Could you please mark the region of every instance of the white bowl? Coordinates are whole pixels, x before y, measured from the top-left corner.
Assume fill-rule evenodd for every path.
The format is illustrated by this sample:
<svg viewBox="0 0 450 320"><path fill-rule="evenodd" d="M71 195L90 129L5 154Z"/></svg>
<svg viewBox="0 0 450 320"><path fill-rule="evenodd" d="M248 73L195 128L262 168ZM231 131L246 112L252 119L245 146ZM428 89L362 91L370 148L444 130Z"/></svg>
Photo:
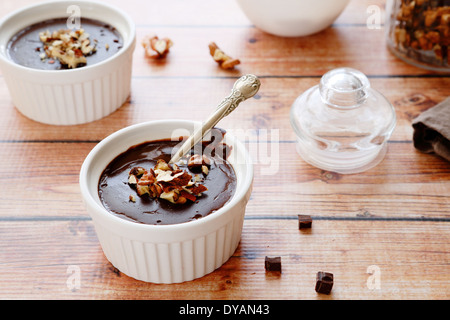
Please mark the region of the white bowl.
<svg viewBox="0 0 450 320"><path fill-rule="evenodd" d="M0 22L0 66L14 104L21 113L29 118L42 123L57 125L72 125L86 123L103 118L119 108L127 99L130 93L132 58L136 40L136 34L134 22L123 11L104 3L92 1L77 0L77 1L63 1L46 2L26 7L4 17ZM7 54L7 44L16 33L26 27L39 22L55 18L68 17L67 10L69 6L75 4L81 8L81 17L102 21L116 28L123 38L123 48L113 56L96 64L76 69L64 70L40 70L21 66L10 59Z"/></svg>
<svg viewBox="0 0 450 320"><path fill-rule="evenodd" d="M163 120L148 122L130 126L120 130L107 137L94 147L85 160L81 168L79 180L82 197L95 226L98 237L105 255L110 262L123 273L138 280L155 283L179 283L201 277L217 269L231 257L240 242L246 205L250 197L253 181L253 166L249 155L243 144L227 133L224 142L233 148L229 160L236 174L237 182L235 194L225 206L207 216L194 221L170 225L147 225L123 219L107 211L101 203L98 193L99 178L106 167L112 160L132 146L148 141L180 137L179 129L184 129L185 135L201 123L179 120Z"/></svg>
<svg viewBox="0 0 450 320"><path fill-rule="evenodd" d="M237 0L242 10L249 20L258 28L268 33L279 36L286 37L293 37L304 36L316 33L330 26L346 7L350 0L253 0Z"/></svg>

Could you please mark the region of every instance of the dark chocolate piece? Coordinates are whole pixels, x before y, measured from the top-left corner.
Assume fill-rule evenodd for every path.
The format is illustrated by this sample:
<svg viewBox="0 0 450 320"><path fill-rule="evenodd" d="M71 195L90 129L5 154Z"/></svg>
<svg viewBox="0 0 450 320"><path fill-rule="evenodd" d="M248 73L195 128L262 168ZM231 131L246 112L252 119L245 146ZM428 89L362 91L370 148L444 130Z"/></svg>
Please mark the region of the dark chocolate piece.
<svg viewBox="0 0 450 320"><path fill-rule="evenodd" d="M316 278L316 282L315 291L319 293L326 294L330 294L331 291L333 286L333 275L332 273L319 271L317 274Z"/></svg>
<svg viewBox="0 0 450 320"><path fill-rule="evenodd" d="M299 229L304 229L311 228L312 224L312 217L308 215L300 215L300 214L298 215Z"/></svg>
<svg viewBox="0 0 450 320"><path fill-rule="evenodd" d="M278 257L270 257L266 256L265 259L265 267L266 271L272 271L281 272L281 257L277 256Z"/></svg>

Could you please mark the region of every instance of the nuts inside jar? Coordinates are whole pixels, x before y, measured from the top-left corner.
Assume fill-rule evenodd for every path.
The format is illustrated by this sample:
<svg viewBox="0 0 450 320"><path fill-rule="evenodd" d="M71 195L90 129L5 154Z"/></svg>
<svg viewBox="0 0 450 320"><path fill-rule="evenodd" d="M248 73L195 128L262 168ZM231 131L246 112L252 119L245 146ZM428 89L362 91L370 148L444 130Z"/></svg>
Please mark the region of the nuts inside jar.
<svg viewBox="0 0 450 320"><path fill-rule="evenodd" d="M392 24L390 32L394 47L401 53L410 58L431 64L443 66L450 66L450 56L449 52L450 40L450 6L443 2L428 0L400 0L400 7L393 11Z"/></svg>

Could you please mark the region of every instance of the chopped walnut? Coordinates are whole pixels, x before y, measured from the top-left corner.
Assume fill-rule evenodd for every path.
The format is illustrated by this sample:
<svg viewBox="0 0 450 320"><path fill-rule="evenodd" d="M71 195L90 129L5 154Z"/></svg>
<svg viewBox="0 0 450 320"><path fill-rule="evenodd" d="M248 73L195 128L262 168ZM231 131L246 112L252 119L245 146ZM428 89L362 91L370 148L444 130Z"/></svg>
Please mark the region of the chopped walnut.
<svg viewBox="0 0 450 320"><path fill-rule="evenodd" d="M191 171L196 172L203 171L205 166L208 170L207 166L211 166L210 165L211 160L205 155L194 154L194 155L189 158L188 163L188 167Z"/></svg>
<svg viewBox="0 0 450 320"><path fill-rule="evenodd" d="M130 187L135 188L138 195L142 197L147 195L152 198L158 198L166 200L176 204L182 204L187 202L187 200L195 202L200 195L208 189L205 186L198 183L197 179L192 179L192 176L175 165L172 167L163 160L159 159L157 162L156 166L148 171L141 167L136 167L131 169L129 174L128 183Z"/></svg>
<svg viewBox="0 0 450 320"><path fill-rule="evenodd" d="M426 0L417 0L413 1L407 0L402 0L398 11L394 21L393 34L394 43L397 49L404 54L412 58L431 63L438 64L432 60L436 60L443 65L450 65L450 6L441 4L440 6L436 1Z"/></svg>
<svg viewBox="0 0 450 320"><path fill-rule="evenodd" d="M50 57L49 63L54 63L54 59L58 59L62 65L67 65L70 70L87 63L86 56L90 55L96 52L96 44L92 45L88 34L82 29L72 31L63 29L50 33L50 31L40 32L39 35L40 40L43 44L45 53L40 54L41 59L44 60Z"/></svg>
<svg viewBox="0 0 450 320"><path fill-rule="evenodd" d="M169 52L169 49L173 46L173 42L168 38L160 39L155 35L151 35L153 36L147 36L143 39L142 44L145 50L145 55L150 58L154 59L158 59L165 58Z"/></svg>
<svg viewBox="0 0 450 320"><path fill-rule="evenodd" d="M240 60L238 59L234 59L227 55L213 42L212 41L209 45L210 54L213 58L220 66L221 68L226 69L233 69L236 65L240 64Z"/></svg>

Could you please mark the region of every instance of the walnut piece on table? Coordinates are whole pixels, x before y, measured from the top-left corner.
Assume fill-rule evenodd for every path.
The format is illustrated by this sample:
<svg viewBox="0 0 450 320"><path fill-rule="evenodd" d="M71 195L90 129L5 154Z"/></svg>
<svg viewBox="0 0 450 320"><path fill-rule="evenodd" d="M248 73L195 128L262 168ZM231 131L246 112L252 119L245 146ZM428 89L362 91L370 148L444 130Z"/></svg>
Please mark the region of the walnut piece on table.
<svg viewBox="0 0 450 320"><path fill-rule="evenodd" d="M145 55L150 58L155 59L161 59L166 57L169 52L169 50L173 45L173 41L168 38L159 39L156 35L145 36L141 43L145 50Z"/></svg>
<svg viewBox="0 0 450 320"><path fill-rule="evenodd" d="M232 58L226 54L213 42L212 41L209 45L210 54L213 58L219 65L221 68L226 69L233 69L236 65L240 64L240 60Z"/></svg>

